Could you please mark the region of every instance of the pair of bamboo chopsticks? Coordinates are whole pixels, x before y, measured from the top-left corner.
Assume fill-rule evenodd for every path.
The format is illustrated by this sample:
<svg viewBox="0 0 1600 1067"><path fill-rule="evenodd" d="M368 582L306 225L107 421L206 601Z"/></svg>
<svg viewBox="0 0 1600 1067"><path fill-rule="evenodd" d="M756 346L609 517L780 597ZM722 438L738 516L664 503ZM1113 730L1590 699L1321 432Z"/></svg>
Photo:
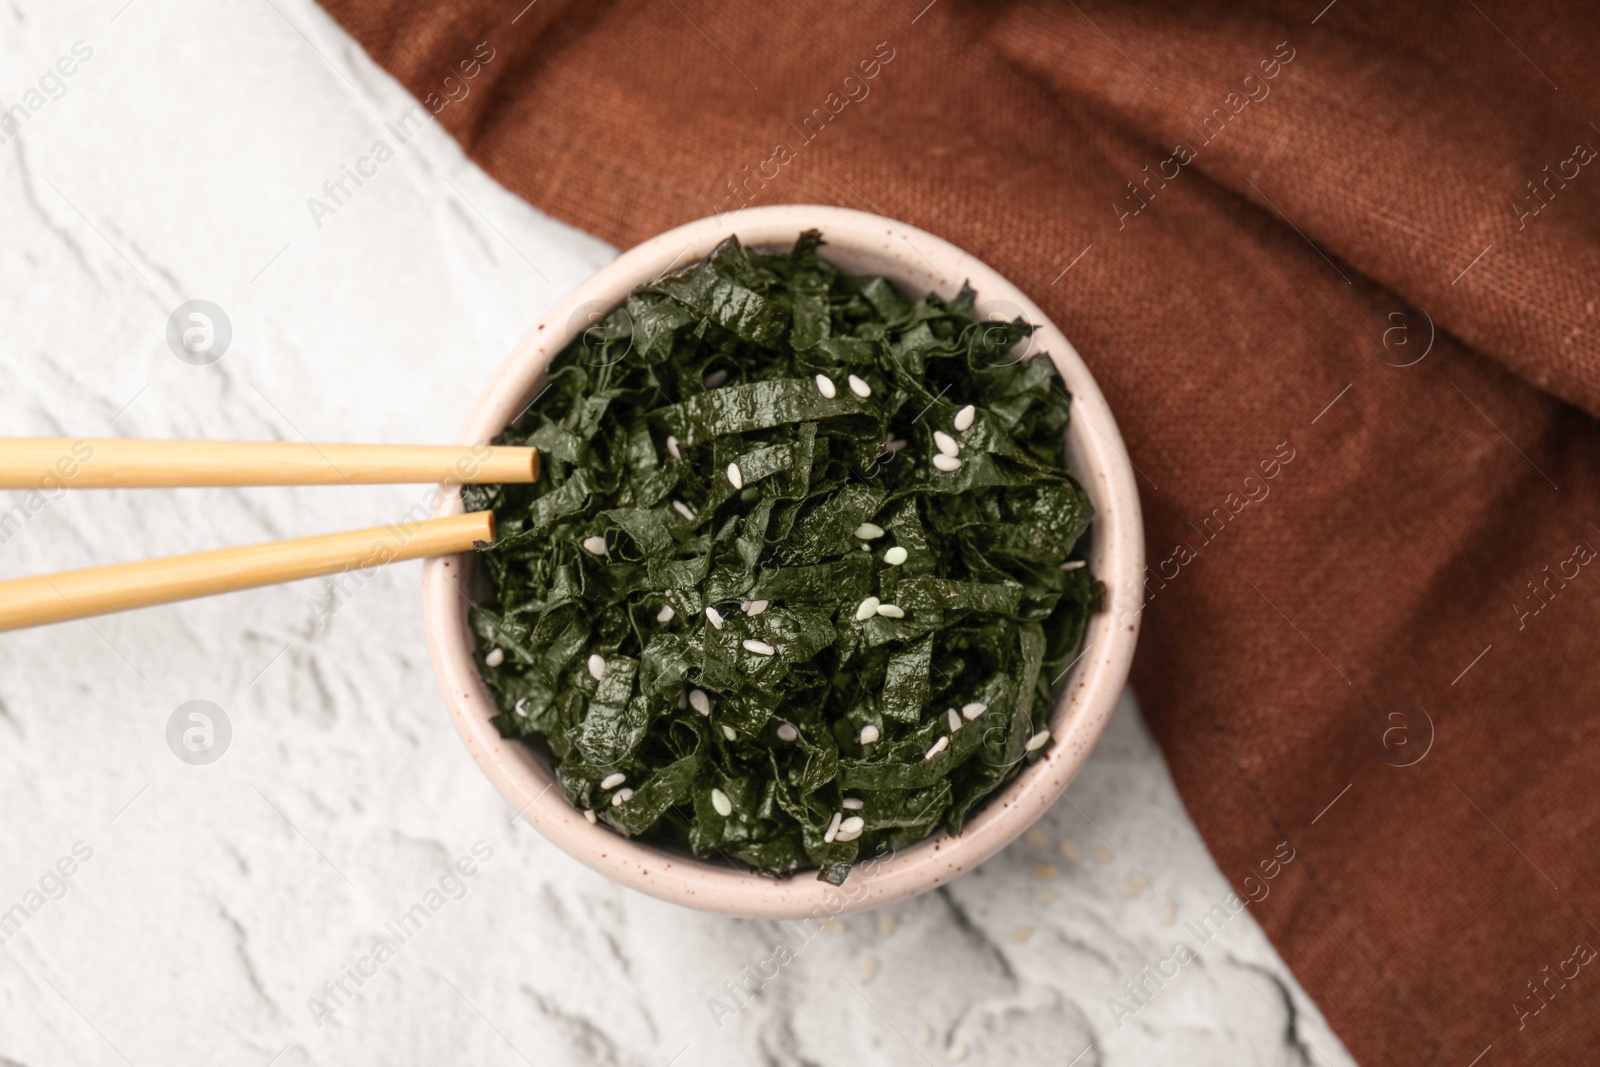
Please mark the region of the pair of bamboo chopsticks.
<svg viewBox="0 0 1600 1067"><path fill-rule="evenodd" d="M529 483L538 479L539 458L533 447L411 446L48 438L0 438L0 488L53 493L64 489L103 488L434 483L460 484ZM493 513L483 512L0 581L0 630L18 629L425 557L463 552L494 539ZM5 529L11 512L0 508L0 529Z"/></svg>

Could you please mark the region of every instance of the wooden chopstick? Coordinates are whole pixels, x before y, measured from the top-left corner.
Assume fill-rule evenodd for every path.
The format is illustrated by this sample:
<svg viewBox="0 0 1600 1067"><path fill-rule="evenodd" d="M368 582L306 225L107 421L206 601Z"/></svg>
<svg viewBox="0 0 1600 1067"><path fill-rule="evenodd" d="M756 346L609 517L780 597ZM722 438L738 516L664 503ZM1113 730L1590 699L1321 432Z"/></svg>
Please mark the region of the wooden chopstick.
<svg viewBox="0 0 1600 1067"><path fill-rule="evenodd" d="M0 438L0 489L28 489L367 484L402 483L527 483L537 480L539 468L538 450L529 447L384 445L59 438Z"/></svg>
<svg viewBox="0 0 1600 1067"><path fill-rule="evenodd" d="M478 543L491 543L494 536L493 512L481 511L454 516L330 534L0 581L0 630L11 630L217 594L412 559L468 551Z"/></svg>

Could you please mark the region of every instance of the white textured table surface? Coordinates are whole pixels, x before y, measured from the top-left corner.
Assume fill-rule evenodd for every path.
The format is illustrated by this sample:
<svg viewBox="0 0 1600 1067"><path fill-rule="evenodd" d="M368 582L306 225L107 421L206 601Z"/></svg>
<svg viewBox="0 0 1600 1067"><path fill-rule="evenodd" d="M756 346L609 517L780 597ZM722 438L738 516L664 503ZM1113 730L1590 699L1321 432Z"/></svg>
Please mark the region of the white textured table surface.
<svg viewBox="0 0 1600 1067"><path fill-rule="evenodd" d="M0 1065L99 1064L732 1064L763 1063L1347 1064L1348 1057L1245 911L1202 946L1183 929L1229 892L1186 816L1130 699L1065 801L1027 839L949 887L889 911L837 921L821 932L688 912L612 886L522 827L473 765L440 709L422 640L416 563L337 588L309 582L3 636L0 652ZM299 0L32 2L0 9L0 102L20 128L0 135L0 426L4 434L448 442L501 356L555 298L614 254L608 246L542 217L491 182L433 125L402 144L386 126L414 105L318 8ZM381 523L423 497L415 487L0 494L0 578ZM218 304L233 327L228 352L207 367L179 361L165 341L168 315L192 298ZM222 757L206 766L180 762L167 742L169 718L191 699L220 706L233 734ZM1109 1002L1183 937L1199 952L1136 1013L1116 1019ZM332 213L315 219L306 202L383 140L393 154ZM795 955L752 999L726 992L783 942ZM419 901L440 906L403 942L386 927ZM345 975L383 939L395 950L359 983ZM448 876L452 863L477 853L472 878Z"/></svg>

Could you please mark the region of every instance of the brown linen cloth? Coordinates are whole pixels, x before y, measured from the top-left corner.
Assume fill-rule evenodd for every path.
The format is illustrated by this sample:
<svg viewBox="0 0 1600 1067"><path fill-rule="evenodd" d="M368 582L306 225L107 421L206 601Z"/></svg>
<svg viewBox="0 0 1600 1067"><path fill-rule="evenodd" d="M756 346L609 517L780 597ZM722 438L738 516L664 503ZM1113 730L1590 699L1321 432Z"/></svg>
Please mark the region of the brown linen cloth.
<svg viewBox="0 0 1600 1067"><path fill-rule="evenodd" d="M1241 4L938 0L762 5L706 0L655 3L326 0L327 7L496 178L543 210L624 247L682 222L749 203L821 202L877 211L942 235L996 266L1035 298L1075 343L1108 395L1140 474L1151 567L1135 685L1191 813L1240 896L1271 894L1250 908L1358 1060L1372 1064L1486 1062L1595 1062L1600 1056L1600 879L1596 627L1600 620L1599 360L1600 142L1599 14L1583 5L1347 0ZM1282 841L1297 851L1288 867L1270 865Z"/></svg>

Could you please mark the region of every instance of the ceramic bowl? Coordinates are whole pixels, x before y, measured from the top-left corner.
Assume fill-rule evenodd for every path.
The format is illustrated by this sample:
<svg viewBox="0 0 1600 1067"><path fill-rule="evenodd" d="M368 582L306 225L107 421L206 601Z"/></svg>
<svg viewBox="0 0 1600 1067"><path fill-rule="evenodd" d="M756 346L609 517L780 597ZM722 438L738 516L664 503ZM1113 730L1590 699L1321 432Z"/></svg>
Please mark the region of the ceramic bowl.
<svg viewBox="0 0 1600 1067"><path fill-rule="evenodd" d="M1033 353L1048 353L1073 396L1067 451L1069 465L1097 509L1087 540L1087 559L1108 590L1107 609L1089 622L1084 652L1058 685L1047 753L984 805L959 836L939 835L854 868L842 886L832 887L808 871L777 880L626 839L603 825L591 825L563 795L545 758L526 744L502 738L490 721L498 711L475 666L467 619L471 556L430 558L423 571L424 614L431 657L451 719L479 766L520 816L561 849L613 880L670 902L731 915L772 918L822 918L890 903L931 889L978 865L1015 839L1050 807L1084 764L1113 712L1128 673L1137 637L1144 561L1141 510L1130 462L1102 392L1069 341L1019 288L962 249L923 230L873 214L829 206L785 205L736 211L683 225L630 249L559 301L504 361L472 413L460 440L471 445L492 440L539 392L548 361L602 314L663 273L702 257L731 234L760 251L786 250L808 228L823 232L822 256L848 273L885 275L911 294L932 291L951 298L965 281L975 288L982 317L1007 320L1019 314L1039 328L1027 343ZM460 512L459 496L441 496L440 513Z"/></svg>

